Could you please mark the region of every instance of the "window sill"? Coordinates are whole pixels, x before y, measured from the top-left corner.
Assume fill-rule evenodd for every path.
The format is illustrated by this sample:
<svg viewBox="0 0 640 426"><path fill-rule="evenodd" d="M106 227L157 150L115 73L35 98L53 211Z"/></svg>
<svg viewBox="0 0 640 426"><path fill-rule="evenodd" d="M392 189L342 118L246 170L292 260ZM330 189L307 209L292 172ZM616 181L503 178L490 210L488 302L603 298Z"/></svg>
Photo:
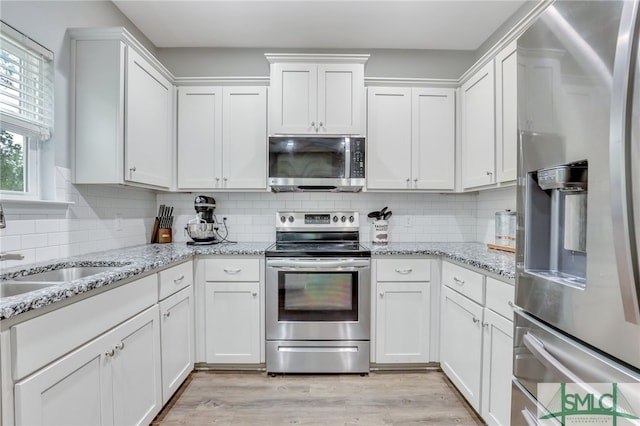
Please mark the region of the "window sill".
<svg viewBox="0 0 640 426"><path fill-rule="evenodd" d="M66 211L69 207L76 204L72 201L52 200L25 199L7 198L0 196L0 202L6 212L21 214L25 212L35 212L37 209L37 213L56 212Z"/></svg>

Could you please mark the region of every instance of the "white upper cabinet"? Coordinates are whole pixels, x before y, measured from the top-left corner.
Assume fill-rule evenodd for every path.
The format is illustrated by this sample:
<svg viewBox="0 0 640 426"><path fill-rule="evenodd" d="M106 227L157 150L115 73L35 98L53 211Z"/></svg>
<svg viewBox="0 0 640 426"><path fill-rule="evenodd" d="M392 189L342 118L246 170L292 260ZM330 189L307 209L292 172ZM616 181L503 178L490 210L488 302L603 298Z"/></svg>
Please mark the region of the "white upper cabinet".
<svg viewBox="0 0 640 426"><path fill-rule="evenodd" d="M371 87L368 89L367 188L372 189L453 190L455 185L455 89L442 88Z"/></svg>
<svg viewBox="0 0 640 426"><path fill-rule="evenodd" d="M517 164L517 112L517 73L518 69L517 56L517 44L514 40L495 56L496 85L495 89L496 115L496 175L497 182L504 182L516 180Z"/></svg>
<svg viewBox="0 0 640 426"><path fill-rule="evenodd" d="M173 132L175 119L173 111L175 89L171 82L169 72L122 28L101 30L85 29L71 31L72 81L72 159L74 183L91 184L127 184L164 189L170 189L173 171L172 162Z"/></svg>
<svg viewBox="0 0 640 426"><path fill-rule="evenodd" d="M177 157L178 189L266 189L267 140L267 88L262 86L217 87L197 86L181 86L178 90L178 150Z"/></svg>
<svg viewBox="0 0 640 426"><path fill-rule="evenodd" d="M338 57L329 55L268 55L267 59L271 62L271 88L269 124L270 134L350 135L361 135L364 130L364 65L369 55L346 55Z"/></svg>
<svg viewBox="0 0 640 426"><path fill-rule="evenodd" d="M461 149L462 185L463 189L470 189L495 183L495 106L494 99L494 63L491 61L474 73L461 87Z"/></svg>

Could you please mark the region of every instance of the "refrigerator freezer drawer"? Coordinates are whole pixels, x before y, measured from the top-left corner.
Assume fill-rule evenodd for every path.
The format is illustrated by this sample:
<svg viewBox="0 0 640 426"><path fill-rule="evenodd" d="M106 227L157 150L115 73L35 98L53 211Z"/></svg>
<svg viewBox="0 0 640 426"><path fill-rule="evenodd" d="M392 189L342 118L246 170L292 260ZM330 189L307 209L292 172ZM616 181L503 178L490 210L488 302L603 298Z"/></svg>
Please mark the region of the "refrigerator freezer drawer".
<svg viewBox="0 0 640 426"><path fill-rule="evenodd" d="M562 334L520 310L516 310L515 321L514 348L514 375L518 380L533 396L537 398L537 385L541 383L640 383L640 371L634 370L619 363L615 360L607 357Z"/></svg>

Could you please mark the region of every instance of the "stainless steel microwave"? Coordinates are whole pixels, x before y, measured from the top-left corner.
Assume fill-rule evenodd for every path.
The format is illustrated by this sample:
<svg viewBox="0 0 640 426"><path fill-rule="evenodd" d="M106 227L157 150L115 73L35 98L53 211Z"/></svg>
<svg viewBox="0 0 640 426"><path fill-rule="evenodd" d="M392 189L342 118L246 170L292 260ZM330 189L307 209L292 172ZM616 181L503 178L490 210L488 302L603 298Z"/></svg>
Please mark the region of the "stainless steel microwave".
<svg viewBox="0 0 640 426"><path fill-rule="evenodd" d="M365 137L324 137L302 136L275 136L269 138L269 184L273 192L292 191L343 191L356 192L361 190L365 184Z"/></svg>

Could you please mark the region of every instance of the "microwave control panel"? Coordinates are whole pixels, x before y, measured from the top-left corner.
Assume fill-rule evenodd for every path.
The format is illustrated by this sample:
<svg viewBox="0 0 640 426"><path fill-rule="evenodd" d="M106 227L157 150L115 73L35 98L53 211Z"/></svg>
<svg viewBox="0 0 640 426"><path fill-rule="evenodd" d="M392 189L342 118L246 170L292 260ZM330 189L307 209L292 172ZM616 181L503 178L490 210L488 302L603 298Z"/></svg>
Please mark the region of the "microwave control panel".
<svg viewBox="0 0 640 426"><path fill-rule="evenodd" d="M350 170L351 168L350 177L353 178L365 178L365 138L351 138L351 161Z"/></svg>

